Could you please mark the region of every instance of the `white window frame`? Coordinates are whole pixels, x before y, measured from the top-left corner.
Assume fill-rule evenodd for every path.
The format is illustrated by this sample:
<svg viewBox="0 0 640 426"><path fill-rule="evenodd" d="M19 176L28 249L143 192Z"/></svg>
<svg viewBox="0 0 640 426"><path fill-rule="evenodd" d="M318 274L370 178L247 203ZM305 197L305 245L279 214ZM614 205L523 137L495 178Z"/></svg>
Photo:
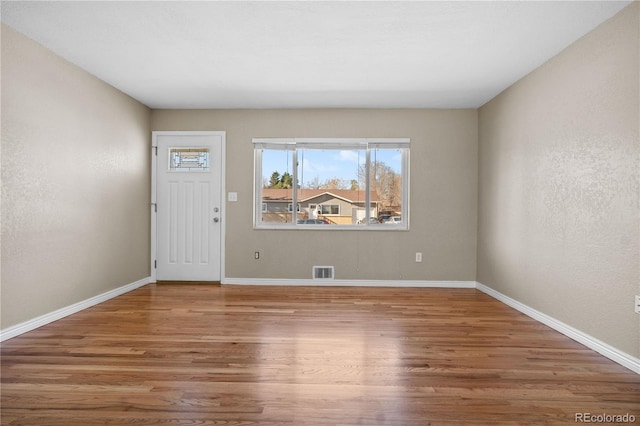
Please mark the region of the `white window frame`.
<svg viewBox="0 0 640 426"><path fill-rule="evenodd" d="M253 225L255 229L303 229L342 230L346 229L390 231L405 231L409 229L410 219L410 202L409 197L410 175L409 170L410 138L253 138L254 152L254 204ZM293 164L297 164L297 149L350 150L366 150L366 156L366 206L370 205L370 192L369 165L371 160L370 151L376 149L401 149L402 156L401 161L402 168L401 175L403 184L402 189L402 223L395 226L382 226L378 224L370 224L370 209L366 209L365 224L323 225L310 225L298 226L296 219L290 223L262 223L262 188L263 184L262 173L262 152L264 150L282 150L293 151ZM293 174L292 203L288 206L295 204L299 205L297 198L297 167L293 167Z"/></svg>

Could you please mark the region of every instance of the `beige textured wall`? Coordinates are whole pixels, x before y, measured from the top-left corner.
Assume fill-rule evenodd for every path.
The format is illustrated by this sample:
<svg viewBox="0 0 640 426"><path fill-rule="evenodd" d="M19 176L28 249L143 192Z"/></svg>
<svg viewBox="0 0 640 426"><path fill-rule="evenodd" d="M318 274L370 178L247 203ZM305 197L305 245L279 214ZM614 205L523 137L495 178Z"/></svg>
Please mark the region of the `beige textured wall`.
<svg viewBox="0 0 640 426"><path fill-rule="evenodd" d="M221 130L227 132L226 168L226 190L238 192L238 202L226 202L226 276L234 278L272 278L309 279L313 265L335 265L336 279L427 280L475 280L476 266L477 153L477 110L328 110L197 110L193 111L152 110L152 130ZM410 232L398 232L255 230L252 224L253 200L253 148L251 140L256 137L411 137L410 181L411 217ZM416 251L423 252L423 263L415 263ZM261 260L253 260L254 251L261 251Z"/></svg>
<svg viewBox="0 0 640 426"><path fill-rule="evenodd" d="M2 215L1 328L6 328L149 276L149 218L150 148L149 109L21 35L2 25L1 107Z"/></svg>
<svg viewBox="0 0 640 426"><path fill-rule="evenodd" d="M479 112L479 158L478 281L636 357L640 356L640 318L633 310L634 295L640 294L639 249L640 236L639 207L640 124L639 67L639 5L637 1L481 108Z"/></svg>

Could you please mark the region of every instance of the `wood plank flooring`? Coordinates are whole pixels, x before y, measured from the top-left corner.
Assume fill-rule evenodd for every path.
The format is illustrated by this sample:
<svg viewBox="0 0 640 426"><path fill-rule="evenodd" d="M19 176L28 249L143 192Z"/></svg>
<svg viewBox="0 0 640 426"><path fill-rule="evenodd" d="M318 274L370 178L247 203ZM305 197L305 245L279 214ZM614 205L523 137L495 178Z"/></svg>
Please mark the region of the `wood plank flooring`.
<svg viewBox="0 0 640 426"><path fill-rule="evenodd" d="M337 287L265 287L171 284L157 284L141 288L3 343L1 351L1 425L12 425L306 425L574 424L576 413L631 415L640 423L640 376L474 289L341 288Z"/></svg>

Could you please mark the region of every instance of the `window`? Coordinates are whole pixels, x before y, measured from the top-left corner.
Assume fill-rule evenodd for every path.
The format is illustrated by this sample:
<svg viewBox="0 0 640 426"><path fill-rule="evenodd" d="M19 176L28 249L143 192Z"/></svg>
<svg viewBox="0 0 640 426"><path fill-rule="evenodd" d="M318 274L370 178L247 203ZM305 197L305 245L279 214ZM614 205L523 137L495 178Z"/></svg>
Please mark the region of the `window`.
<svg viewBox="0 0 640 426"><path fill-rule="evenodd" d="M176 172L209 172L209 148L169 148L169 171Z"/></svg>
<svg viewBox="0 0 640 426"><path fill-rule="evenodd" d="M391 230L408 229L409 139L368 138L364 139L270 139L254 139L255 175L255 203L254 226L260 228L278 228L309 229L309 223L313 229L366 229ZM298 206L295 213L292 205ZM334 225L325 226L313 224Z"/></svg>
<svg viewBox="0 0 640 426"><path fill-rule="evenodd" d="M323 215L339 215L340 213L339 205L325 204L321 205L320 206L320 211L319 213Z"/></svg>

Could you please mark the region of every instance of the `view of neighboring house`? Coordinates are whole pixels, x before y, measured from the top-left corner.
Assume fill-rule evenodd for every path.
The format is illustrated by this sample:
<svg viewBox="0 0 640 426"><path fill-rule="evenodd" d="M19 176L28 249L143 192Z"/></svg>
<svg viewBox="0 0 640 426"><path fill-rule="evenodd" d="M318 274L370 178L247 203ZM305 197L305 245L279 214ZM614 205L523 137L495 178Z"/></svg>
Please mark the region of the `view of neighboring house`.
<svg viewBox="0 0 640 426"><path fill-rule="evenodd" d="M366 213L365 207L366 197L366 191L362 190L328 189L302 189L297 192L297 220L308 219L321 219L331 224L355 224L360 223L365 219ZM293 189L262 188L262 222L291 223L293 210L292 203ZM376 193L372 192L370 202L370 217L377 218L381 201Z"/></svg>

